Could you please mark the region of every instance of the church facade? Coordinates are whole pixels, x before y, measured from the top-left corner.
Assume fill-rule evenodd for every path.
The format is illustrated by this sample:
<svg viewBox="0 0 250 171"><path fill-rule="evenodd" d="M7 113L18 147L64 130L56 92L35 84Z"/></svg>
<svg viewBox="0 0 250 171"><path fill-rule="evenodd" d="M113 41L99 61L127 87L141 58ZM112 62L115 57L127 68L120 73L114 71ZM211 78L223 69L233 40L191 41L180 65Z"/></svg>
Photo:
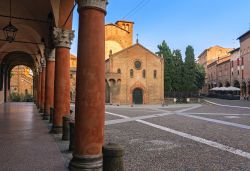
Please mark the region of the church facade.
<svg viewBox="0 0 250 171"><path fill-rule="evenodd" d="M105 34L106 42L106 58L105 62L106 70L106 103L115 104L162 104L164 97L164 59L158 56L137 42L133 45L132 41L133 39L133 24L135 23L124 21L119 21L114 24L110 24L106 25L106 30Z"/></svg>

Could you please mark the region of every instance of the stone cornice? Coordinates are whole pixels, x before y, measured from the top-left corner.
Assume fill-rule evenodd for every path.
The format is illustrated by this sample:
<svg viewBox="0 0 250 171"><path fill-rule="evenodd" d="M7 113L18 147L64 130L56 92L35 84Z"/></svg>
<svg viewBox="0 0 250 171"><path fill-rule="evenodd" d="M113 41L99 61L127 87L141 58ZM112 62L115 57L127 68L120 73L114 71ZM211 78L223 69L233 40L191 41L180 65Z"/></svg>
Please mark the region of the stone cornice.
<svg viewBox="0 0 250 171"><path fill-rule="evenodd" d="M47 61L55 61L55 49L46 49L46 53Z"/></svg>
<svg viewBox="0 0 250 171"><path fill-rule="evenodd" d="M53 33L53 38L55 47L61 47L70 48L72 43L72 41L74 37L74 31L72 30L67 30L55 27L54 26Z"/></svg>
<svg viewBox="0 0 250 171"><path fill-rule="evenodd" d="M98 8L104 11L105 13L106 11L106 7L108 3L107 0L76 0L76 1L78 5L78 10L82 8L90 7L97 8Z"/></svg>

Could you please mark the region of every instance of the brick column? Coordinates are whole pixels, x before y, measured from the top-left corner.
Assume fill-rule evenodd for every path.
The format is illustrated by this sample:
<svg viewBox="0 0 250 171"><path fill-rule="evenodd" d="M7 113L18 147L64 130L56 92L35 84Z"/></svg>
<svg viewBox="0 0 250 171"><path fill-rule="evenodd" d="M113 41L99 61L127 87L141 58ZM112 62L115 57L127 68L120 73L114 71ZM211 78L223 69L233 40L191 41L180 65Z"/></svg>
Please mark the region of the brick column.
<svg viewBox="0 0 250 171"><path fill-rule="evenodd" d="M40 113L44 113L45 95L45 79L46 67L46 63L45 58L41 58L41 64L42 68L41 77L41 91L40 98L41 102L40 100L41 103L40 106L41 104L40 109Z"/></svg>
<svg viewBox="0 0 250 171"><path fill-rule="evenodd" d="M39 83L38 85L39 75L37 71L35 71L34 74L34 92L36 95L34 97L35 103L38 108L38 87Z"/></svg>
<svg viewBox="0 0 250 171"><path fill-rule="evenodd" d="M76 81L76 102L75 106L76 110L75 115L75 146L73 154L73 158L70 162L69 167L71 171L102 171L102 148L104 141L104 124L105 102L105 68L104 66L105 54L104 21L106 5L107 0L78 0L79 23L78 42L77 74Z"/></svg>
<svg viewBox="0 0 250 171"><path fill-rule="evenodd" d="M38 109L42 108L41 107L41 87L42 73L42 68L41 67L37 70L39 70L38 73L38 87L37 85L38 90L38 94L37 99Z"/></svg>
<svg viewBox="0 0 250 171"><path fill-rule="evenodd" d="M46 49L46 58L47 56L46 65L46 77L45 94L45 107L43 119L46 120L48 120L50 113L50 107L54 107L54 82L55 64L55 49Z"/></svg>
<svg viewBox="0 0 250 171"><path fill-rule="evenodd" d="M53 126L51 132L57 134L62 132L62 124L63 124L62 120L63 116L71 114L70 113L70 49L71 43L74 37L74 34L72 30L68 30L59 28L54 28L53 32L54 38L54 43L56 48L55 51L55 74L54 95L54 113Z"/></svg>

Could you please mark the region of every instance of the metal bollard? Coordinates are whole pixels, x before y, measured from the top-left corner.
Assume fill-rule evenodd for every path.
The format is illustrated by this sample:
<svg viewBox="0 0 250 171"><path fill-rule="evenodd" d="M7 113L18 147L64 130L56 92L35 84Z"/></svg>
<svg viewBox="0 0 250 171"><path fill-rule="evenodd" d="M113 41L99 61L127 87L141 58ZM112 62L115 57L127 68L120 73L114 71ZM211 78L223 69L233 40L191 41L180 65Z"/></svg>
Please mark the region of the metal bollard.
<svg viewBox="0 0 250 171"><path fill-rule="evenodd" d="M63 116L63 129L62 140L65 140L66 141L70 139L70 128L69 124L70 120L70 116L68 114L67 116Z"/></svg>
<svg viewBox="0 0 250 171"><path fill-rule="evenodd" d="M117 144L112 143L108 143L110 144L104 145L103 150L103 171L124 171L123 160L124 152L124 148L121 146Z"/></svg>
<svg viewBox="0 0 250 171"><path fill-rule="evenodd" d="M54 112L54 108L51 107L50 110L50 118L49 123L53 123Z"/></svg>
<svg viewBox="0 0 250 171"><path fill-rule="evenodd" d="M75 121L71 121L69 122L70 128L70 140L69 147L69 151L73 151L74 149L74 141L75 127Z"/></svg>

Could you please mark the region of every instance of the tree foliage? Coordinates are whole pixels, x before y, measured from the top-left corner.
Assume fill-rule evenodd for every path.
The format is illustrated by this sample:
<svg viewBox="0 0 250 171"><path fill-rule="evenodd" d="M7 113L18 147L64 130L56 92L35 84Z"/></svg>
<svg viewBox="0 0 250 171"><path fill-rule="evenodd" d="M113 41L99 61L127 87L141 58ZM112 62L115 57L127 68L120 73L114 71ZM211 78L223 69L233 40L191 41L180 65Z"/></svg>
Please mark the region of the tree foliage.
<svg viewBox="0 0 250 171"><path fill-rule="evenodd" d="M158 47L159 51L155 53L164 58L164 91L165 97L167 92L192 92L197 91L202 88L204 84L205 76L205 72L204 67L200 65L195 63L195 59L194 50L192 46L187 46L185 53L185 60L183 63L181 51L179 49L171 51L171 50L165 41L163 41Z"/></svg>
<svg viewBox="0 0 250 171"><path fill-rule="evenodd" d="M159 51L155 53L159 56L163 57L164 59L164 92L171 91L173 90L172 86L173 74L173 64L172 53L169 47L165 41L163 41L158 47Z"/></svg>
<svg viewBox="0 0 250 171"><path fill-rule="evenodd" d="M196 69L195 64L196 66L195 59L194 50L192 46L188 45L190 46L187 46L185 53L184 71L184 81L185 79L183 86L185 91L194 91L196 89L195 84L195 71Z"/></svg>
<svg viewBox="0 0 250 171"><path fill-rule="evenodd" d="M195 77L196 75L195 84L197 90L203 89L202 88L204 85L205 81L205 77L206 73L205 75L205 70L203 66L199 64L196 64Z"/></svg>
<svg viewBox="0 0 250 171"><path fill-rule="evenodd" d="M182 91L183 87L182 85L183 81L183 76L182 72L183 68L183 63L182 58L181 51L177 49L178 50L174 50L173 53L172 57L173 59L173 66L174 66L173 70L172 87L173 91Z"/></svg>

